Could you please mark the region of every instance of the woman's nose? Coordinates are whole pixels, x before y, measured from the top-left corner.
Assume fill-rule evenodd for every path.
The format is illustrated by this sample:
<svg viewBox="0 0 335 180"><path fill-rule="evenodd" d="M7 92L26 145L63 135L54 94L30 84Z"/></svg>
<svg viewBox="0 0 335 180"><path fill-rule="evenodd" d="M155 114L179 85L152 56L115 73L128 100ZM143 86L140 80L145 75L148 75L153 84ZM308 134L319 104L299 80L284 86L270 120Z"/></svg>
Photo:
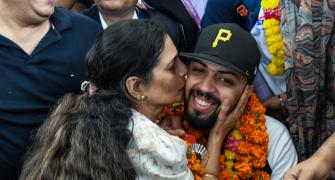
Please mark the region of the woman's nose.
<svg viewBox="0 0 335 180"><path fill-rule="evenodd" d="M178 72L181 77L185 77L187 73L188 70L185 64L179 59L178 62Z"/></svg>

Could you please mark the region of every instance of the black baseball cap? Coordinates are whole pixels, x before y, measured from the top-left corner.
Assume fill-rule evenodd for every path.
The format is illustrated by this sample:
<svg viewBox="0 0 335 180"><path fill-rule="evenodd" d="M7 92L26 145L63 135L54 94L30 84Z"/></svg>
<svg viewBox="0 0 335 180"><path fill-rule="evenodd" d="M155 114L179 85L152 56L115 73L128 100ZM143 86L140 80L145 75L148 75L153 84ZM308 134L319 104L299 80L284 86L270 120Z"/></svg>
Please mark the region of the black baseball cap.
<svg viewBox="0 0 335 180"><path fill-rule="evenodd" d="M194 59L208 61L221 65L240 73L246 75L249 81L253 81L257 72L260 61L260 52L257 45L256 41L251 34L236 24L230 23L220 23L211 25L203 29L200 35L194 51L193 53L180 52L181 58Z"/></svg>

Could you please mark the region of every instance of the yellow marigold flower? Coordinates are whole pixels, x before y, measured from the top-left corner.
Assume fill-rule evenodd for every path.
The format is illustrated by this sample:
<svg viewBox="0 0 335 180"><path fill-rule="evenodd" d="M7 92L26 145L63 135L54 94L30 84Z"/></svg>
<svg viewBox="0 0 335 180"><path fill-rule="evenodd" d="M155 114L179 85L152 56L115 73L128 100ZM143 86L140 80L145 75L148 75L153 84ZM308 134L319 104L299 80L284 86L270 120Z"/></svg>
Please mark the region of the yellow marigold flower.
<svg viewBox="0 0 335 180"><path fill-rule="evenodd" d="M282 45L280 46L283 47L283 39L281 34L279 32L277 38L276 36L277 40L277 43Z"/></svg>
<svg viewBox="0 0 335 180"><path fill-rule="evenodd" d="M280 75L284 73L285 71L285 67L284 66L280 66L279 68L278 66L278 75Z"/></svg>
<svg viewBox="0 0 335 180"><path fill-rule="evenodd" d="M272 44L276 44L276 36L273 35L268 38L269 40L268 41Z"/></svg>
<svg viewBox="0 0 335 180"><path fill-rule="evenodd" d="M282 46L282 39L280 35L275 35L274 38L275 43L280 46L279 48L283 47Z"/></svg>
<svg viewBox="0 0 335 180"><path fill-rule="evenodd" d="M276 66L272 63L268 65L268 72L272 75L280 75L284 73L285 68L283 67L278 67Z"/></svg>
<svg viewBox="0 0 335 180"><path fill-rule="evenodd" d="M273 63L277 66L280 67L284 67L284 60L281 58L277 58L275 62Z"/></svg>
<svg viewBox="0 0 335 180"><path fill-rule="evenodd" d="M281 31L280 30L279 21L275 20L274 26L272 28L273 31L277 33Z"/></svg>
<svg viewBox="0 0 335 180"><path fill-rule="evenodd" d="M275 19L266 19L264 22L264 23L267 27L271 27L272 30L274 30L273 27L278 26L279 26L279 21Z"/></svg>
<svg viewBox="0 0 335 180"><path fill-rule="evenodd" d="M271 26L271 20L265 20L263 23L263 27L266 28L272 27Z"/></svg>
<svg viewBox="0 0 335 180"><path fill-rule="evenodd" d="M240 140L244 137L240 134L240 132L236 130L233 130L231 134L232 136L233 137L238 140Z"/></svg>
<svg viewBox="0 0 335 180"><path fill-rule="evenodd" d="M266 37L272 36L273 32L272 34L271 30L267 30L266 28L265 33Z"/></svg>
<svg viewBox="0 0 335 180"><path fill-rule="evenodd" d="M271 63L268 65L268 71L271 75L276 74L277 69L275 65Z"/></svg>
<svg viewBox="0 0 335 180"><path fill-rule="evenodd" d="M284 55L284 51L285 50L281 49L276 53L281 57L285 56Z"/></svg>
<svg viewBox="0 0 335 180"><path fill-rule="evenodd" d="M274 54L276 51L276 47L272 46L269 46L268 49L271 54Z"/></svg>
<svg viewBox="0 0 335 180"><path fill-rule="evenodd" d="M224 157L225 155L226 159L230 160L234 160L236 158L236 154L232 151L228 150L225 150L224 153Z"/></svg>
<svg viewBox="0 0 335 180"><path fill-rule="evenodd" d="M262 0L261 5L263 9L274 9L278 7L279 5L279 0Z"/></svg>
<svg viewBox="0 0 335 180"><path fill-rule="evenodd" d="M272 19L266 19L263 24L264 29L265 29L266 42L269 51L273 56L272 62L268 65L268 72L272 75L279 75L283 74L285 70L284 59L283 54L284 56L283 44L283 40L281 34L280 27L280 23L281 22L276 19L270 18ZM262 4L263 9L267 9L263 7L264 6L265 6L269 8L276 4L277 5L274 9L279 5L279 0L262 0Z"/></svg>
<svg viewBox="0 0 335 180"><path fill-rule="evenodd" d="M234 166L234 162L230 160L231 161L226 161L225 164L227 170L232 170L232 169Z"/></svg>

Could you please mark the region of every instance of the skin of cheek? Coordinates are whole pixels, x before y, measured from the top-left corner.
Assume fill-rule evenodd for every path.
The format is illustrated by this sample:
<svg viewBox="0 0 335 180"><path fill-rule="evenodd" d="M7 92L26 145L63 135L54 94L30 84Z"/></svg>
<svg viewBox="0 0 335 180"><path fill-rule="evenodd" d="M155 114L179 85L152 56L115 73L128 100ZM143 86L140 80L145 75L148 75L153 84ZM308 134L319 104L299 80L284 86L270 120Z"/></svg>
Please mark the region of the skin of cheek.
<svg viewBox="0 0 335 180"><path fill-rule="evenodd" d="M165 72L158 72L156 73L160 75L156 75L157 78L153 80L153 84L152 84L150 89L147 92L153 101L155 101L160 104L168 104L183 100L182 99L182 91L179 89L183 87L179 87L181 83L172 75L168 74Z"/></svg>
<svg viewBox="0 0 335 180"><path fill-rule="evenodd" d="M234 109L238 102L239 98L242 94L239 89L232 89L227 88L219 90L221 104L222 102L225 98L230 99L228 100L233 103L231 105L229 111L230 112Z"/></svg>

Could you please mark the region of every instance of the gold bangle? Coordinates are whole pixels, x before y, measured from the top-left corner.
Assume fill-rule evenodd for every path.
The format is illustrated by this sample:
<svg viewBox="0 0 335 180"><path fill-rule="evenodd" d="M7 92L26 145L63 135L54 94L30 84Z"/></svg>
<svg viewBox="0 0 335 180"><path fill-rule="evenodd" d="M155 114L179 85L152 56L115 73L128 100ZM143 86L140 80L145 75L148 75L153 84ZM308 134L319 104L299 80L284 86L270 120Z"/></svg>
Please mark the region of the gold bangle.
<svg viewBox="0 0 335 180"><path fill-rule="evenodd" d="M285 103L281 96L281 95L276 96L279 98L280 103L283 109L284 107L285 109Z"/></svg>
<svg viewBox="0 0 335 180"><path fill-rule="evenodd" d="M217 178L218 178L218 176L213 174L205 173L203 177Z"/></svg>

